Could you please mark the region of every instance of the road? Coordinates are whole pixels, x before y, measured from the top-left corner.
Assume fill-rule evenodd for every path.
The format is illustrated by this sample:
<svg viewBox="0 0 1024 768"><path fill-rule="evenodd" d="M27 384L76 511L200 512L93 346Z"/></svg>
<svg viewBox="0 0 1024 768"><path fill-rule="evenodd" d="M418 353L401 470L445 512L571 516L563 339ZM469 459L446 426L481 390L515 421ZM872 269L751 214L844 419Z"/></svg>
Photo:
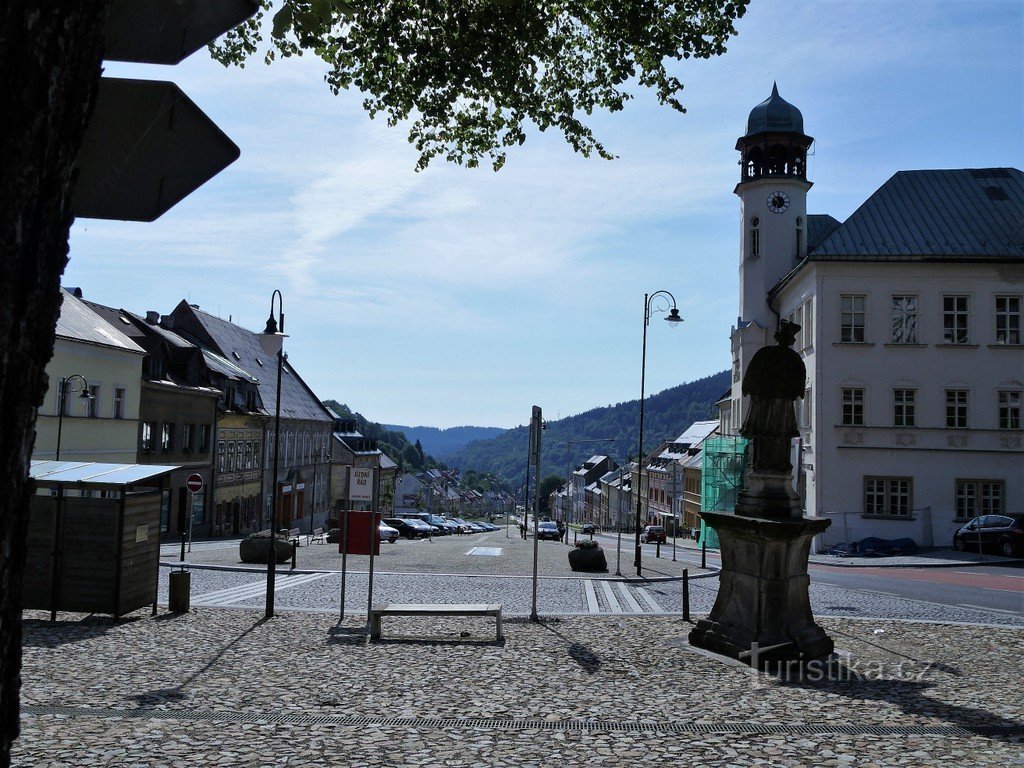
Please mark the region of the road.
<svg viewBox="0 0 1024 768"><path fill-rule="evenodd" d="M1017 566L985 566L946 568L842 568L812 564L810 597L817 615L994 623L1024 626L1024 568ZM385 544L375 561L373 602L502 602L508 616L529 615L532 609L532 572L533 542L502 532ZM677 561L673 563L671 541L657 559L655 545L643 545L643 579L635 578L631 538L623 537L620 568L623 576L616 577L616 537L605 534L597 537L607 554L608 574L574 574L567 567L568 546L554 542L538 542L539 572L537 611L547 615L599 613L681 613L683 568L690 572L690 608L695 616L709 612L718 591L718 552L708 551L707 572L700 569L700 552L688 546L677 546ZM265 568L239 566L237 541L196 542L186 560L193 565L192 600L195 605L259 609L265 597ZM296 571L283 564L278 570L276 604L281 609L335 612L340 607L341 561L336 545L300 547ZM365 611L369 596L368 557L348 556L345 607L352 612ZM167 563L178 561L178 548L170 544L162 546L162 559ZM167 565L161 572L159 601L166 602Z"/></svg>
<svg viewBox="0 0 1024 768"><path fill-rule="evenodd" d="M973 565L969 567L874 567L868 566L838 567L813 563L808 567L811 584L828 585L860 593L917 600L958 608L976 608L1024 617L1024 563L1001 565ZM690 564L700 564L700 552L690 547L676 545L677 560ZM659 569L659 561L655 558L656 546L642 545L644 566L651 570ZM717 550L707 550L707 564L717 567L721 564ZM672 558L672 539L661 548L662 558ZM598 537L614 546L615 536L604 535ZM630 538L627 546L632 548L634 539ZM632 566L632 552L629 552L629 565ZM624 559L627 545L624 541Z"/></svg>

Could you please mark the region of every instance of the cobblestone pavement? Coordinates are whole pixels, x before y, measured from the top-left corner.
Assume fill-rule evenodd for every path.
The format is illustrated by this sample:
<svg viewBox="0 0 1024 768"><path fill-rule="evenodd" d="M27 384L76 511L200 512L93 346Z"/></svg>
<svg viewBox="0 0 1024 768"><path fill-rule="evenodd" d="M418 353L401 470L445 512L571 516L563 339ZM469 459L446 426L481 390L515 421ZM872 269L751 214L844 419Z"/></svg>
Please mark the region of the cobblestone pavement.
<svg viewBox="0 0 1024 768"><path fill-rule="evenodd" d="M840 619L821 620L844 655L830 680L769 677L688 647L684 639L690 626L677 618L607 615L507 621L504 643L494 643L491 619L394 619L385 622L385 642L367 645L362 621L306 612L284 612L268 621L257 611L198 608L184 615L135 613L125 621L63 613L52 625L44 612L26 612L21 731L12 759L17 766L390 766L620 766L635 765L780 766L1010 766L1024 764L1024 694L1007 677L1019 664L1024 637L1021 629Z"/></svg>
<svg viewBox="0 0 1024 768"><path fill-rule="evenodd" d="M375 558L374 602L501 602L508 616L529 616L532 608L532 571L533 542L497 533L382 544L382 554ZM614 539L603 538L610 573L584 576L570 572L566 555L570 547L553 542L539 542L537 611L544 616L584 613L682 613L682 569L689 569L691 612L709 613L719 586L714 572L683 561L672 562L670 546L656 559L654 547L644 548L644 579L632 578L632 552L622 551L622 577L616 579ZM1024 626L1023 614L950 605L815 582L812 571L810 592L813 610L819 615L975 622ZM265 568L239 564L237 541L215 541L196 544L186 561L212 566L192 568L192 602L199 606L258 608L265 602ZM295 573L286 565L278 566L276 605L282 609L340 612L341 557L336 545L300 546ZM346 612L366 612L369 557L349 556L346 583ZM167 568L162 568L158 602L167 603ZM161 549L165 562L177 561L180 553L173 545Z"/></svg>

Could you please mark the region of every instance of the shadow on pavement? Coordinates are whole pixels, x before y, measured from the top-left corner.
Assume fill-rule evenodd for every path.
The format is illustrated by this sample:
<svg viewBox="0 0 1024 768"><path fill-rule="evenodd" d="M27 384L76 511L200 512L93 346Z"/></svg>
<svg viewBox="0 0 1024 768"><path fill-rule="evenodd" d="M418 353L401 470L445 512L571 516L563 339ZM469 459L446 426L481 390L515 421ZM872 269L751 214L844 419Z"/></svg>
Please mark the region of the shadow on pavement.
<svg viewBox="0 0 1024 768"><path fill-rule="evenodd" d="M74 643L102 636L112 629L132 623L141 619L141 616L131 616L118 619L108 616L90 614L78 621L60 620L53 622L42 619L23 619L23 634L22 645L26 647L55 648L68 643Z"/></svg>

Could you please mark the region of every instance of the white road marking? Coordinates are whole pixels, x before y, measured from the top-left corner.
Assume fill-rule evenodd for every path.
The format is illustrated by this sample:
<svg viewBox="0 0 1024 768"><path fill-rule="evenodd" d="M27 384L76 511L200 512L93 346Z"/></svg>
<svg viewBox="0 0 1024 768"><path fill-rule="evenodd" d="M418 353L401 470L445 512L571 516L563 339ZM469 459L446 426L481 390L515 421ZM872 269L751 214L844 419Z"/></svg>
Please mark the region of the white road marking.
<svg viewBox="0 0 1024 768"><path fill-rule="evenodd" d="M630 592L626 584L619 582L618 585L620 591L625 601L634 613L642 613L644 612L640 605Z"/></svg>
<svg viewBox="0 0 1024 768"><path fill-rule="evenodd" d="M608 602L612 613L622 613L623 609L615 596L610 583L607 581L602 581L601 584L602 589Z"/></svg>
<svg viewBox="0 0 1024 768"><path fill-rule="evenodd" d="M225 606L256 597L266 592L266 579L200 595L192 599L192 605L215 606ZM275 593L282 590L292 588L331 576L329 572L291 576L279 573L275 579Z"/></svg>
<svg viewBox="0 0 1024 768"><path fill-rule="evenodd" d="M636 592L647 604L653 613L665 613L665 611L648 592L645 588L637 588Z"/></svg>
<svg viewBox="0 0 1024 768"><path fill-rule="evenodd" d="M600 611L596 593L594 588L592 579L585 579L584 582L586 600L589 613L599 613Z"/></svg>

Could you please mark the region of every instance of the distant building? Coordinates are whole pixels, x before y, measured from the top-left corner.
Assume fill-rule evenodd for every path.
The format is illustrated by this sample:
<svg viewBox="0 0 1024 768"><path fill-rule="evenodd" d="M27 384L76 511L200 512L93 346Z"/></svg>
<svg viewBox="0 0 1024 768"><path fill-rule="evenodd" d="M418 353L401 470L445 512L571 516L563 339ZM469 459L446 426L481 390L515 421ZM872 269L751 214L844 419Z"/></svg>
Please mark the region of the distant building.
<svg viewBox="0 0 1024 768"><path fill-rule="evenodd" d="M736 142L741 155L741 179L735 190L741 201L739 318L732 332L733 384L730 396L719 405L722 433L738 432L747 406L741 392L742 374L756 349L771 342L779 317L802 325L795 347L803 357L808 373L804 398L795 404L802 437L794 443L795 485L810 515L831 517L834 523L817 546L865 537L912 538L921 545L949 545L954 529L975 515L1024 510L1022 398L1024 391L1024 347L1021 342L1021 307L1024 290L1024 173L1012 168L899 171L844 221L807 213L807 150L813 140L803 132L803 115L774 91L750 113L746 134Z"/></svg>
<svg viewBox="0 0 1024 768"><path fill-rule="evenodd" d="M56 337L53 355L46 367L49 384L44 400L37 413L36 436L32 459L55 459L59 427L61 460L136 464L141 389L141 371L145 351L122 331L112 327L81 300L81 292L72 293L62 289L62 304L56 327ZM59 410L61 386L68 379L63 419ZM87 385L89 398L82 398L83 390Z"/></svg>
<svg viewBox="0 0 1024 768"><path fill-rule="evenodd" d="M377 488L378 510L386 517L397 511L399 501L396 497L396 482L397 464L379 448L376 440L364 437L357 429L356 420L335 417L330 456L331 464L330 505L332 510L337 511L344 509L367 510L371 508L371 502L349 501L349 488L352 467L374 469Z"/></svg>

